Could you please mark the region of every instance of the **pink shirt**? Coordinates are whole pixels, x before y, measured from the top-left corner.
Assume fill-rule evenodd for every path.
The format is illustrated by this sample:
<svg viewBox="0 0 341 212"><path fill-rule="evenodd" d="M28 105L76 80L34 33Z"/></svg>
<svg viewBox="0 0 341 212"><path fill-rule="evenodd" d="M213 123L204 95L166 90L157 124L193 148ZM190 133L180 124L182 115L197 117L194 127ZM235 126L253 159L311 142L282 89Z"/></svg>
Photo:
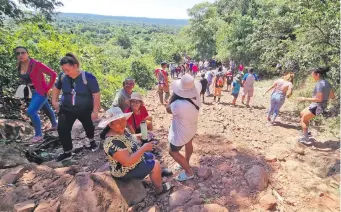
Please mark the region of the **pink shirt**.
<svg viewBox="0 0 341 212"><path fill-rule="evenodd" d="M275 82L276 88L275 86L274 92L280 92L284 94L285 96L290 87L291 90L293 86L292 83L283 79L280 79L276 81Z"/></svg>

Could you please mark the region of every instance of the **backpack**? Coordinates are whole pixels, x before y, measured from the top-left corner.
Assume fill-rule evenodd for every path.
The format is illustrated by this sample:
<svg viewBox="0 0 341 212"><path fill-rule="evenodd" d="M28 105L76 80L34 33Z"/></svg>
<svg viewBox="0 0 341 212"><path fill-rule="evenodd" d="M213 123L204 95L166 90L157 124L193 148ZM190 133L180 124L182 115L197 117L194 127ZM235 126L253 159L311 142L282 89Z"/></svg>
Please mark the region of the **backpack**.
<svg viewBox="0 0 341 212"><path fill-rule="evenodd" d="M217 75L218 79L217 80L217 86L222 87L224 85L224 81L222 76L221 75Z"/></svg>

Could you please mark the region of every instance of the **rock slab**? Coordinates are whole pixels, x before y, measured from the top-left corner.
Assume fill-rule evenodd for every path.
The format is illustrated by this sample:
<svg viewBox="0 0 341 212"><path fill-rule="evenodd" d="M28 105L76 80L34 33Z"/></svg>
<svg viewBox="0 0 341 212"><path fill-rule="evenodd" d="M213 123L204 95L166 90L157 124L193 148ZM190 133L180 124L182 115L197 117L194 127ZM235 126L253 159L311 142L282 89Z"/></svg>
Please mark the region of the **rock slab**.
<svg viewBox="0 0 341 212"><path fill-rule="evenodd" d="M267 194L262 197L261 198L259 202L263 209L264 208L266 210L268 210L272 208L276 203L276 198L272 195L268 193L269 194Z"/></svg>
<svg viewBox="0 0 341 212"><path fill-rule="evenodd" d="M178 190L172 193L169 198L169 206L173 208L184 205L191 197L192 193L193 193L193 189L189 188L190 187L185 187L185 188Z"/></svg>
<svg viewBox="0 0 341 212"><path fill-rule="evenodd" d="M247 181L249 186L252 190L256 190L261 191L265 189L267 187L268 183L268 178L266 170L262 167L258 165L253 165L252 168L247 171L244 176Z"/></svg>
<svg viewBox="0 0 341 212"><path fill-rule="evenodd" d="M34 210L35 204L33 200L28 200L30 201L27 201L20 203L14 205L14 212L32 212Z"/></svg>
<svg viewBox="0 0 341 212"><path fill-rule="evenodd" d="M216 204L205 204L201 210L200 212L229 212L228 209L220 205Z"/></svg>
<svg viewBox="0 0 341 212"><path fill-rule="evenodd" d="M211 175L212 177L212 170L206 167L200 167L198 170L198 176L201 178L205 179L205 180L209 178Z"/></svg>

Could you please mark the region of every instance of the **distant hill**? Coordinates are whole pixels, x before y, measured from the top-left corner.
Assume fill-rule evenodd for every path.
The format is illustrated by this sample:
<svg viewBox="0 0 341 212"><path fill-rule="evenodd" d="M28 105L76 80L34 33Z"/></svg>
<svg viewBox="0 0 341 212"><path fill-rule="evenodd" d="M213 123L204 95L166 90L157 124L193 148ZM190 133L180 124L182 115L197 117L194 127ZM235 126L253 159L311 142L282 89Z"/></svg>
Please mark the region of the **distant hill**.
<svg viewBox="0 0 341 212"><path fill-rule="evenodd" d="M57 15L57 19L71 19L75 21L80 20L84 20L84 19L97 21L116 22L123 23L138 24L159 25L164 25L183 26L188 25L188 20L186 19L165 19L155 18L135 17L113 16L108 16L92 14L74 13L60 13Z"/></svg>

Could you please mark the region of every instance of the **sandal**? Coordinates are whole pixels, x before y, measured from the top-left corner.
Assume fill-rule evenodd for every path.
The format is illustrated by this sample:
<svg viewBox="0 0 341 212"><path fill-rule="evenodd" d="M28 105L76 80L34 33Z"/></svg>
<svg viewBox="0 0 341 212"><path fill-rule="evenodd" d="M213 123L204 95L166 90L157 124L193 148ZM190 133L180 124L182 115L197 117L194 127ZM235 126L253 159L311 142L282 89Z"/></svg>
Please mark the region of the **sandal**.
<svg viewBox="0 0 341 212"><path fill-rule="evenodd" d="M298 142L303 144L308 145L312 144L312 142L308 140L304 137L301 138L297 140Z"/></svg>
<svg viewBox="0 0 341 212"><path fill-rule="evenodd" d="M184 181L194 178L194 175L190 176L187 176L186 172L181 172L176 178L176 180L181 182Z"/></svg>
<svg viewBox="0 0 341 212"><path fill-rule="evenodd" d="M163 183L162 186L162 191L156 194L158 196L165 193L169 191L173 188L173 184L172 186L168 181L167 183Z"/></svg>

